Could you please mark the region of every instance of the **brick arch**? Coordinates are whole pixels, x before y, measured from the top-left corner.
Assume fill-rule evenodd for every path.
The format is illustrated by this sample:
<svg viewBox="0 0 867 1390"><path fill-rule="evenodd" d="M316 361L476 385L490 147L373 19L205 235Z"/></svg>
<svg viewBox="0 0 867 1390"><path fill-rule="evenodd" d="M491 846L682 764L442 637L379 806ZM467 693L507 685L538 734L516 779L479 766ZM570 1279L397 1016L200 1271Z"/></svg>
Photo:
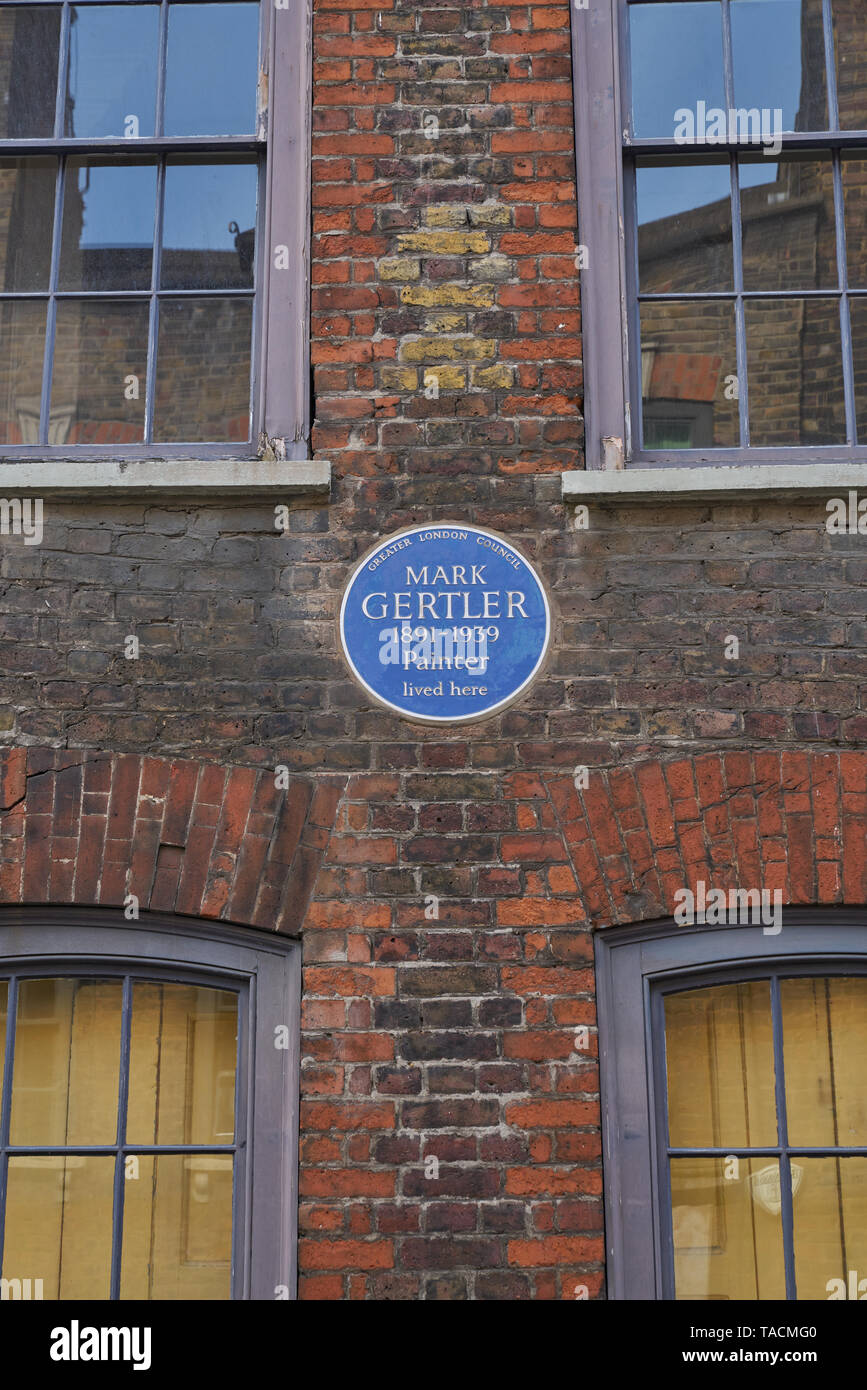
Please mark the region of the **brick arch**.
<svg viewBox="0 0 867 1390"><path fill-rule="evenodd" d="M636 765L589 772L587 788L576 789L574 775L550 774L545 778L573 864L580 902L592 926L649 920L674 913L674 892L702 880L707 886L780 889L786 904L858 904L867 902L867 751L777 752L735 750L670 760L647 760Z"/></svg>
<svg viewBox="0 0 867 1390"><path fill-rule="evenodd" d="M59 904L122 906L127 894L136 894L140 908L289 932L300 929L346 779L290 777L288 789L276 789L272 770L133 754L17 747L0 749L0 904Z"/></svg>

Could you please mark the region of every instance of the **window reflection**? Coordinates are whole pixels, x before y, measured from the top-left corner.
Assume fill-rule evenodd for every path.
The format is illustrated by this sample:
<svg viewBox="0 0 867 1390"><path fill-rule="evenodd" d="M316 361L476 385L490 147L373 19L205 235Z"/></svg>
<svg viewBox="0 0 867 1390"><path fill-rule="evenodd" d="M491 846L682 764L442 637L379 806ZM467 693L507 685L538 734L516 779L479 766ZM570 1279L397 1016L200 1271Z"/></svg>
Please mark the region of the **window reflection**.
<svg viewBox="0 0 867 1390"><path fill-rule="evenodd" d="M60 290L125 290L150 289L151 282L157 167L154 160L117 163L95 157L72 158L67 161L64 191L62 235L58 284Z"/></svg>
<svg viewBox="0 0 867 1390"><path fill-rule="evenodd" d="M699 99L709 106L724 106L722 27L722 12L717 0L684 3L655 3L630 5L629 16L633 130L636 136L673 138L677 122L676 112L683 107L695 111Z"/></svg>
<svg viewBox="0 0 867 1390"><path fill-rule="evenodd" d="M730 0L735 107L781 111L781 129L785 131L816 131L828 129L828 117L822 9L822 0Z"/></svg>
<svg viewBox="0 0 867 1390"><path fill-rule="evenodd" d="M0 91L4 95L0 105L0 139L50 138L54 134L61 22L61 7L57 6L0 6Z"/></svg>
<svg viewBox="0 0 867 1390"><path fill-rule="evenodd" d="M258 3L220 3L216 4L171 4L169 11L166 69L165 134L175 136L247 134L255 132L258 53Z"/></svg>
<svg viewBox="0 0 867 1390"><path fill-rule="evenodd" d="M161 286L168 289L252 288L258 170L255 161L246 157L209 162L177 157L168 160L166 175Z"/></svg>
<svg viewBox="0 0 867 1390"><path fill-rule="evenodd" d="M132 138L152 136L155 132L159 7L155 5L72 5L70 12L70 48L65 110L64 135L77 138L112 137Z"/></svg>

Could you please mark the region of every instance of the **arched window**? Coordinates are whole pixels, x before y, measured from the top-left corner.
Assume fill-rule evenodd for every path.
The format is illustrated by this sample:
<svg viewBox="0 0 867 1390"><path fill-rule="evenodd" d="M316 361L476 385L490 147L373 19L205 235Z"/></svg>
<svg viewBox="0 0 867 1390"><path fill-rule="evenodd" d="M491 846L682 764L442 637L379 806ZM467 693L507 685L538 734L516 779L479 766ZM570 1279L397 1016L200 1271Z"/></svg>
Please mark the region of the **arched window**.
<svg viewBox="0 0 867 1390"><path fill-rule="evenodd" d="M632 1299L750 1300L856 1298L867 1294L867 1094L863 1082L867 1026L867 931L862 914L789 910L780 935L768 936L758 927L659 927L612 929L598 940L601 1081L603 1088L609 1297Z"/></svg>
<svg viewBox="0 0 867 1390"><path fill-rule="evenodd" d="M199 1300L294 1297L294 1233L297 1115L298 952L294 943L245 929L212 929L187 921L155 918L117 926L117 913L9 911L0 914L0 1264L3 1298Z"/></svg>

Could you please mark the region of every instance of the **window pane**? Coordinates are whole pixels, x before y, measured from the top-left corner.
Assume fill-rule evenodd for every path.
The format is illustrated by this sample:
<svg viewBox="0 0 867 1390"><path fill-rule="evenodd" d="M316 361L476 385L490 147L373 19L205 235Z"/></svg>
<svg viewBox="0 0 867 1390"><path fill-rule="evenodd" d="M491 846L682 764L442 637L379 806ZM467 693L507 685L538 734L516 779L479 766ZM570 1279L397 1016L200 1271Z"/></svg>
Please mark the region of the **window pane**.
<svg viewBox="0 0 867 1390"><path fill-rule="evenodd" d="M47 290L49 284L53 217L57 167L56 160L48 158L0 159L0 282L6 291Z"/></svg>
<svg viewBox="0 0 867 1390"><path fill-rule="evenodd" d="M247 298L161 300L157 362L154 438L161 441L242 441L249 438L250 364L252 305Z"/></svg>
<svg viewBox="0 0 867 1390"><path fill-rule="evenodd" d="M653 3L629 5L633 129L635 136L673 138L680 121L681 108L696 114L699 100L709 107L724 107L722 28L720 4L715 0L699 0L695 3Z"/></svg>
<svg viewBox="0 0 867 1390"><path fill-rule="evenodd" d="M20 980L16 1023L10 1139L13 1145L104 1144L116 1141L122 988L119 981L57 978Z"/></svg>
<svg viewBox="0 0 867 1390"><path fill-rule="evenodd" d="M798 1299L828 1299L833 1289L828 1288L829 1280L843 1280L844 1296L864 1299L867 1283L856 1293L849 1292L850 1271L856 1271L856 1283L867 1276L867 1159L860 1157L834 1158L798 1158L792 1160L795 1262Z"/></svg>
<svg viewBox="0 0 867 1390"><path fill-rule="evenodd" d="M745 307L749 386L751 444L769 446L825 445L846 442L839 307L837 300L788 299L748 302Z"/></svg>
<svg viewBox="0 0 867 1390"><path fill-rule="evenodd" d="M685 292L718 291L732 288L732 258L730 170L728 160L724 163L683 163L653 167L641 165L636 169L640 290L647 292Z"/></svg>
<svg viewBox="0 0 867 1390"><path fill-rule="evenodd" d="M832 11L836 60L839 119L840 128L847 130L867 128L867 20L867 14L860 0L832 0Z"/></svg>
<svg viewBox="0 0 867 1390"><path fill-rule="evenodd" d="M20 7L2 6L0 10L0 139L50 138L54 132L57 87L61 10L59 6Z"/></svg>
<svg viewBox="0 0 867 1390"><path fill-rule="evenodd" d="M781 982L781 995L789 1141L795 1146L867 1147L867 1093L864 1088L863 1046L867 1021L867 978L825 978L817 979L789 979Z"/></svg>
<svg viewBox="0 0 867 1390"><path fill-rule="evenodd" d="M788 131L825 130L828 124L822 9L822 0L730 0L735 102L737 108L757 108L772 113L768 128ZM774 120L773 114L779 108L781 125Z"/></svg>
<svg viewBox="0 0 867 1390"><path fill-rule="evenodd" d="M258 5L251 3L222 3L218 4L174 4L169 7L164 133L170 136L182 135L253 134L256 130L256 105L258 70Z"/></svg>
<svg viewBox="0 0 867 1390"><path fill-rule="evenodd" d="M37 444L38 438L45 339L46 303L38 301L0 301L0 444Z"/></svg>
<svg viewBox="0 0 867 1390"><path fill-rule="evenodd" d="M154 160L115 164L92 158L75 158L68 161L65 177L61 252L58 287L62 290L150 289L151 281L156 184L156 164Z"/></svg>
<svg viewBox="0 0 867 1390"><path fill-rule="evenodd" d="M867 159L861 151L862 158L843 157L841 163L844 197L847 260L849 285L854 288L867 288Z"/></svg>
<svg viewBox="0 0 867 1390"><path fill-rule="evenodd" d="M143 439L148 332L148 304L144 302L123 303L108 301L68 300L58 302L54 368L50 406L56 422L57 443L136 443Z"/></svg>
<svg viewBox="0 0 867 1390"><path fill-rule="evenodd" d="M670 1146L679 1148L767 1146L777 1142L772 1031L769 982L764 980L670 994L665 997L665 1040L668 1078Z"/></svg>
<svg viewBox="0 0 867 1390"><path fill-rule="evenodd" d="M785 1299L785 1285L778 1162L760 1158L672 1158L671 1163L671 1187L676 1299L704 1300L760 1300Z"/></svg>
<svg viewBox="0 0 867 1390"><path fill-rule="evenodd" d="M231 1271L233 1156L193 1155L129 1156L124 1193L124 1226L121 1283L121 1299L185 1299L208 1300L229 1299Z"/></svg>
<svg viewBox="0 0 867 1390"><path fill-rule="evenodd" d="M858 442L867 445L867 298L851 298L850 303L850 319L854 366L854 381Z"/></svg>
<svg viewBox="0 0 867 1390"><path fill-rule="evenodd" d="M2 1278L42 1278L44 1299L108 1299L110 1290L114 1157L69 1155L9 1157Z"/></svg>
<svg viewBox="0 0 867 1390"><path fill-rule="evenodd" d="M800 159L739 161L743 239L744 286L746 290L835 288L838 282L836 254L833 179L831 160Z"/></svg>
<svg viewBox="0 0 867 1390"><path fill-rule="evenodd" d="M158 27L159 7L155 5L124 5L72 6L70 14L70 56L65 115L65 135L72 137L144 137L153 135L157 77Z"/></svg>
<svg viewBox="0 0 867 1390"><path fill-rule="evenodd" d="M129 1102L126 1139L133 1144L228 1144L233 1142L237 1043L238 997L232 992L186 985L139 982L133 986Z"/></svg>
<svg viewBox="0 0 867 1390"><path fill-rule="evenodd" d="M254 250L258 169L255 160L242 158L208 163L186 159L172 159L167 163L161 278L161 287L170 289L241 288L253 286Z"/></svg>
<svg viewBox="0 0 867 1390"><path fill-rule="evenodd" d="M714 301L652 302L641 304L641 359L644 420L667 418L671 404L677 405L671 417L689 421L688 438L680 427L681 443L675 442L672 447L710 447L737 446L739 440L738 403L730 397L737 372L733 303Z"/></svg>

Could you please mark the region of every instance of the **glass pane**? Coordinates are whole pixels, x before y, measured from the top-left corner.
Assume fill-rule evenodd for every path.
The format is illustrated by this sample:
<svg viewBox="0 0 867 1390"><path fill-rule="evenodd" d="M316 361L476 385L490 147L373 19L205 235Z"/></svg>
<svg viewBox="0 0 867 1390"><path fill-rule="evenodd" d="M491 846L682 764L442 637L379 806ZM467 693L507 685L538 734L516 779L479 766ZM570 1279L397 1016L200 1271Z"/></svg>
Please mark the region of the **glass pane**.
<svg viewBox="0 0 867 1390"><path fill-rule="evenodd" d="M0 139L50 138L54 132L57 87L61 10L59 6L18 7L2 6L0 10Z"/></svg>
<svg viewBox="0 0 867 1390"><path fill-rule="evenodd" d="M6 301L0 302L0 444L38 444L45 336L46 303L38 301Z"/></svg>
<svg viewBox="0 0 867 1390"><path fill-rule="evenodd" d="M832 10L836 58L839 123L841 130L867 129L867 14L860 0L832 0Z"/></svg>
<svg viewBox="0 0 867 1390"><path fill-rule="evenodd" d="M172 159L167 163L161 275L161 287L174 289L239 288L253 287L254 251L258 168L254 159L244 158L207 163L186 159Z"/></svg>
<svg viewBox="0 0 867 1390"><path fill-rule="evenodd" d="M847 259L849 285L854 288L867 288L867 161L862 150L860 158L843 157L841 164L844 198Z"/></svg>
<svg viewBox="0 0 867 1390"><path fill-rule="evenodd" d="M689 448L737 446L739 439L734 307L730 302L696 301L688 302L650 302L641 304L641 361L644 439L646 448L663 435L672 439L671 447Z"/></svg>
<svg viewBox="0 0 867 1390"><path fill-rule="evenodd" d="M765 1301L786 1298L782 1234L779 1167L775 1160L729 1156L725 1158L677 1158L671 1160L671 1183L676 1299Z"/></svg>
<svg viewBox="0 0 867 1390"><path fill-rule="evenodd" d="M806 131L827 129L828 123L822 8L822 0L730 0L735 107L769 112L769 131Z"/></svg>
<svg viewBox="0 0 867 1390"><path fill-rule="evenodd" d="M792 1163L795 1268L798 1299L863 1298L867 1295L867 1281L858 1289L858 1283L867 1277L867 1157L833 1158L807 1158L798 1156Z"/></svg>
<svg viewBox="0 0 867 1390"><path fill-rule="evenodd" d="M788 299L748 302L745 307L749 385L751 444L773 446L825 445L846 442L839 307L837 300Z"/></svg>
<svg viewBox="0 0 867 1390"><path fill-rule="evenodd" d="M244 298L189 299L160 301L154 436L159 441L241 441L249 439L250 361L252 318L252 302Z"/></svg>
<svg viewBox="0 0 867 1390"><path fill-rule="evenodd" d="M14 1059L10 1141L15 1145L104 1144L116 1141L122 988L119 980L25 979L19 983Z"/></svg>
<svg viewBox="0 0 867 1390"><path fill-rule="evenodd" d="M31 1293L46 1299L109 1299L112 1243L114 1157L70 1155L9 1157L2 1278L42 1280L41 1294Z"/></svg>
<svg viewBox="0 0 867 1390"><path fill-rule="evenodd" d="M743 264L744 286L747 290L835 288L838 282L836 254L832 160L792 159L776 162L765 160L739 161L743 239Z"/></svg>
<svg viewBox="0 0 867 1390"><path fill-rule="evenodd" d="M6 291L47 290L49 284L53 217L57 167L55 159L45 158L0 159L0 283Z"/></svg>
<svg viewBox="0 0 867 1390"><path fill-rule="evenodd" d="M127 1142L145 1144L228 1144L233 1142L237 1043L238 995L232 992L189 985L136 982L133 988L130 1071L130 1093L127 1126Z"/></svg>
<svg viewBox="0 0 867 1390"><path fill-rule="evenodd" d="M144 137L153 136L157 78L158 30L159 7L155 5L124 5L77 5L71 8L70 59L67 89L64 133L71 137Z"/></svg>
<svg viewBox="0 0 867 1390"><path fill-rule="evenodd" d="M789 1143L799 1146L867 1147L867 1092L864 1087L863 1066L864 1043L867 1038L867 978L828 977L817 979L789 979L781 982L781 994Z"/></svg>
<svg viewBox="0 0 867 1390"><path fill-rule="evenodd" d="M258 71L258 3L220 3L216 4L174 4L169 6L164 132L168 136L253 134L256 130L256 106Z"/></svg>
<svg viewBox="0 0 867 1390"><path fill-rule="evenodd" d="M710 107L724 108L722 25L720 5L716 1L700 0L696 3L652 3L629 5L633 130L636 137L674 138L687 113L697 116L699 101L703 111Z"/></svg>
<svg viewBox="0 0 867 1390"><path fill-rule="evenodd" d="M850 320L854 365L855 400L858 438L858 443L867 444L867 298L852 298L850 302Z"/></svg>
<svg viewBox="0 0 867 1390"><path fill-rule="evenodd" d="M57 443L137 443L143 439L148 332L148 302L123 303L108 301L68 300L58 302L54 369L51 397L51 407Z"/></svg>
<svg viewBox="0 0 867 1390"><path fill-rule="evenodd" d="M230 1155L194 1155L128 1156L126 1168L121 1288L121 1299L185 1299L208 1300L229 1299L231 1271L233 1159Z"/></svg>
<svg viewBox="0 0 867 1390"><path fill-rule="evenodd" d="M640 290L647 292L693 292L730 290L733 284L732 268L730 168L727 160L723 163L679 163L675 165L639 165L636 170L639 270Z"/></svg>
<svg viewBox="0 0 867 1390"><path fill-rule="evenodd" d="M670 1146L679 1148L769 1146L777 1143L772 1027L769 984L766 979L671 994L665 997L665 1039L668 1079Z"/></svg>
<svg viewBox="0 0 867 1390"><path fill-rule="evenodd" d="M150 289L151 281L156 185L156 164L154 160L114 164L98 159L85 157L69 159L65 176L62 234L58 289L75 290Z"/></svg>

